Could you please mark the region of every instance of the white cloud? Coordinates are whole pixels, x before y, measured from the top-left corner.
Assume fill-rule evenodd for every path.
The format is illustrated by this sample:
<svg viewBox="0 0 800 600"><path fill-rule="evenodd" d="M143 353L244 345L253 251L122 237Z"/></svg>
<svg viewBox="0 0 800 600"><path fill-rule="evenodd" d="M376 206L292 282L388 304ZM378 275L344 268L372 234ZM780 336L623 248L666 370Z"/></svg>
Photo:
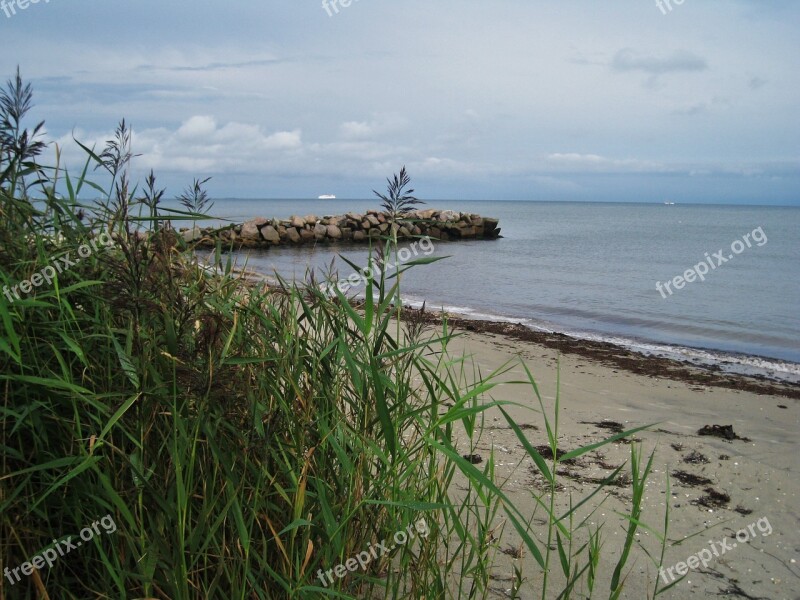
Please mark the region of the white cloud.
<svg viewBox="0 0 800 600"><path fill-rule="evenodd" d="M545 167L563 171L599 172L618 173L658 173L669 172L671 168L658 162L636 159L614 159L595 154L565 153L553 153L546 156Z"/></svg>
<svg viewBox="0 0 800 600"><path fill-rule="evenodd" d="M673 72L693 72L706 70L708 66L706 60L688 51L677 51L668 56L662 56L646 55L638 53L632 49L628 48L618 51L611 62L612 69L622 72L627 71L641 71L655 76Z"/></svg>
<svg viewBox="0 0 800 600"><path fill-rule="evenodd" d="M340 133L343 138L349 140L359 140L372 139L398 133L406 128L408 124L406 119L398 115L389 114L387 115L376 115L373 119L366 121L348 121L341 124L340 129Z"/></svg>

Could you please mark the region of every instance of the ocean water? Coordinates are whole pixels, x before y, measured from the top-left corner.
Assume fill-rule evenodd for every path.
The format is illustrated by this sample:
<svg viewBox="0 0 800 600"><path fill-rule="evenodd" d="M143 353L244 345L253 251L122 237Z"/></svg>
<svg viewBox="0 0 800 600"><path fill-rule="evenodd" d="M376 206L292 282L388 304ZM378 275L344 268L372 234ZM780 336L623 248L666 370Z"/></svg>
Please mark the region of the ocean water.
<svg viewBox="0 0 800 600"><path fill-rule="evenodd" d="M433 264L413 268L403 276L403 300L480 318L517 321L535 329L563 332L582 338L608 340L643 352L717 364L726 370L757 373L800 382L800 208L782 207L472 201L434 201L423 207L466 211L499 218L503 238L495 241L437 242L430 254L449 258ZM219 200L212 212L239 222L257 216L283 218L295 214L332 215L378 207L374 200ZM264 273L302 279L307 268L322 269L340 252L358 264L366 264L365 248L320 246L249 252L248 267ZM704 277L677 289L671 281L694 267ZM338 259L339 276L347 277L353 270Z"/></svg>

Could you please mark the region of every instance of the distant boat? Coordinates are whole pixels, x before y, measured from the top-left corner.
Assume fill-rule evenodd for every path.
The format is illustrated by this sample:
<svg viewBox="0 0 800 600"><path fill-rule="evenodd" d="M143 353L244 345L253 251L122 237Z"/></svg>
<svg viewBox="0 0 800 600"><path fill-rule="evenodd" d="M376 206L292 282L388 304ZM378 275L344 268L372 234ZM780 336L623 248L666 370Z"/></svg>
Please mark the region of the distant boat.
<svg viewBox="0 0 800 600"><path fill-rule="evenodd" d="M676 202L666 201L663 203L666 205L674 205L675 203Z"/></svg>
<svg viewBox="0 0 800 600"><path fill-rule="evenodd" d="M331 195L328 194L324 195L320 195L318 198L318 199L323 200L329 200L336 199L336 197L335 195Z"/></svg>

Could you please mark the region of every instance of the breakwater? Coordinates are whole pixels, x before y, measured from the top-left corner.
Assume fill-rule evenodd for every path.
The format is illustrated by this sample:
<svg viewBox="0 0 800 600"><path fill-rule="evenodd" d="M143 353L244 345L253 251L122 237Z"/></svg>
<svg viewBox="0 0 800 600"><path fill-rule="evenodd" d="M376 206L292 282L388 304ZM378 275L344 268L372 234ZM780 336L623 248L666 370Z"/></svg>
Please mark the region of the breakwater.
<svg viewBox="0 0 800 600"><path fill-rule="evenodd" d="M370 210L363 214L351 213L335 216L293 216L287 219L254 218L244 223L220 228L203 228L183 229L180 233L187 242L196 242L200 245L215 245L217 240L239 247L267 247L281 245L323 244L328 243L359 243L368 242L373 238L392 235L393 230L400 240L425 235L437 240L490 240L500 238L499 220L476 214L445 210L418 210L407 213L393 221L391 215L375 210Z"/></svg>

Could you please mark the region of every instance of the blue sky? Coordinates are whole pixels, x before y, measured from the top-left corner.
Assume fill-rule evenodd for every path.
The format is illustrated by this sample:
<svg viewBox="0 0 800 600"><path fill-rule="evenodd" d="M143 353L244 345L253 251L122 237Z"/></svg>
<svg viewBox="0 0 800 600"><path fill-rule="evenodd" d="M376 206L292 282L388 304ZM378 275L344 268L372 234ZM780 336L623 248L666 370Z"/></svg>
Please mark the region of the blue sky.
<svg viewBox="0 0 800 600"><path fill-rule="evenodd" d="M505 0L501 2L354 0L349 7L323 8L321 0L211 2L201 1L42 0L24 7L0 3L0 75L7 79L19 64L24 78L34 85L36 106L31 119L46 119L48 137L62 146L69 165L81 158L71 138L102 145L123 116L134 128L135 176L153 170L172 196L196 177L213 176L208 188L215 197L314 197L325 192L353 198L367 197L401 166L407 164L420 197L436 198L800 204L800 3L775 0L686 0L659 8L654 0L577 1Z"/></svg>

